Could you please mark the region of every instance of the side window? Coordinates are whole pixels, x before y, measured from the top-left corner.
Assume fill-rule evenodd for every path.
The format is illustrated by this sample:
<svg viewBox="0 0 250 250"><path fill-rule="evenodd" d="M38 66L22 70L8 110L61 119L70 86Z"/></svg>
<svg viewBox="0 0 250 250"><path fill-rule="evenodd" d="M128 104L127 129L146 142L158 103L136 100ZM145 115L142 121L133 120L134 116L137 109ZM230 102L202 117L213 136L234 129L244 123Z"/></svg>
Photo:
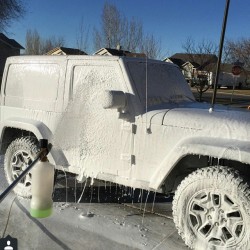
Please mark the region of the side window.
<svg viewBox="0 0 250 250"><path fill-rule="evenodd" d="M8 71L7 79L5 89L5 101L6 105L20 107L20 103L21 104L26 107L34 108L38 105L44 103L50 104L57 100L58 93L58 89L60 73L60 67L56 64L11 64Z"/></svg>

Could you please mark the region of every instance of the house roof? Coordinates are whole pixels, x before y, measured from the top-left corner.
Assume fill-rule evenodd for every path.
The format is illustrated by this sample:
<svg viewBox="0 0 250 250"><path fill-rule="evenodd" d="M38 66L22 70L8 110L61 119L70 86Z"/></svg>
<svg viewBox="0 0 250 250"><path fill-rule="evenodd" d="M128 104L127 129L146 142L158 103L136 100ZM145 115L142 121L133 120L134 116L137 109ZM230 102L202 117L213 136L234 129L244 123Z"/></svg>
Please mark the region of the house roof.
<svg viewBox="0 0 250 250"><path fill-rule="evenodd" d="M128 57L141 58L146 58L147 57L145 53L135 53L131 52L125 55Z"/></svg>
<svg viewBox="0 0 250 250"><path fill-rule="evenodd" d="M186 62L181 59L175 58L167 58L163 60L166 61L167 59L171 61L173 63L179 66L180 67Z"/></svg>
<svg viewBox="0 0 250 250"><path fill-rule="evenodd" d="M4 43L13 48L18 49L26 49L23 47L17 42L13 39L10 39L2 33L0 33L0 41L4 42Z"/></svg>
<svg viewBox="0 0 250 250"><path fill-rule="evenodd" d="M85 53L85 52L78 49L71 48L61 47L57 47L47 52L46 55L62 55L60 54L69 55L87 55L87 53Z"/></svg>
<svg viewBox="0 0 250 250"><path fill-rule="evenodd" d="M195 62L192 62L188 61L186 62L181 66L184 67L188 64L190 64L195 68L201 67L199 66L201 65Z"/></svg>
<svg viewBox="0 0 250 250"><path fill-rule="evenodd" d="M102 55L119 56L135 57L139 57L146 58L146 55L143 53L133 53L129 51L119 49L118 51L118 49L106 48L102 48L93 54L98 55Z"/></svg>
<svg viewBox="0 0 250 250"><path fill-rule="evenodd" d="M95 54L103 55L107 55L108 53L108 55L119 56L126 56L126 54L130 53L129 51L121 50L114 49L108 48L101 48L101 49L94 53Z"/></svg>
<svg viewBox="0 0 250 250"><path fill-rule="evenodd" d="M217 62L217 56L213 54L200 54L182 53L177 53L168 58L172 61L172 62L177 64L178 66L182 66L184 63L189 62L196 66L197 67L204 67L208 64L212 63Z"/></svg>

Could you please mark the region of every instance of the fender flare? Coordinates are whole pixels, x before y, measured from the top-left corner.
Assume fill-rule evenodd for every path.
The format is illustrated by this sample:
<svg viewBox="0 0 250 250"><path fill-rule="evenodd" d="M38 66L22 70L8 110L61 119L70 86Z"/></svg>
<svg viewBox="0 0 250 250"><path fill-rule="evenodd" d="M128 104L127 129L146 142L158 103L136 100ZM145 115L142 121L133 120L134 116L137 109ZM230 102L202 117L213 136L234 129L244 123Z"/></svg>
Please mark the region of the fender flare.
<svg viewBox="0 0 250 250"><path fill-rule="evenodd" d="M53 135L51 131L43 122L35 120L24 118L13 117L5 120L1 123L1 142L2 140L5 128L14 128L18 129L32 132L36 137L38 140L43 139L47 139L50 143L53 142ZM57 146L52 148L48 157L51 163L56 165L65 167L69 166L69 164L62 150L59 146Z"/></svg>
<svg viewBox="0 0 250 250"><path fill-rule="evenodd" d="M150 189L155 190L159 189L169 174L172 170L182 158L188 155L204 155L214 157L220 159L224 158L230 160L239 161L246 164L250 164L250 146L249 142L232 139L226 139L206 137L196 137L194 138L188 138L183 140L176 145L165 157L161 163L157 168L150 180L149 187Z"/></svg>

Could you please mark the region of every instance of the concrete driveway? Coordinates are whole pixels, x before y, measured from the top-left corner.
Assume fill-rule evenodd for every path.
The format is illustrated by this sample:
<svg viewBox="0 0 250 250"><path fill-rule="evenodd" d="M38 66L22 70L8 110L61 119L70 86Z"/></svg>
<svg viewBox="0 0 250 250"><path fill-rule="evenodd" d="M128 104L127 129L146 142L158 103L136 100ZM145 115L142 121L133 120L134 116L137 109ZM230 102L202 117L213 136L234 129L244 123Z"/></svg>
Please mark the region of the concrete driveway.
<svg viewBox="0 0 250 250"><path fill-rule="evenodd" d="M8 235L18 240L18 249L49 249L47 250L57 249L159 249L180 250L187 249L182 240L178 235L171 217L171 202L165 196L155 197L154 193L148 196L146 192L143 193L139 190L132 194L133 198L127 194L133 191L125 188L119 188L115 186L105 185L100 186L98 183L98 187L90 187L85 190L79 203L74 203L81 196L82 188L69 187L66 189L63 185L57 187L54 198L54 211L51 217L43 219L38 219L32 218L29 214L29 200L17 198L12 192L0 205L0 237L5 237ZM0 192L6 187L6 183L3 178L3 169L1 165L0 170ZM70 179L67 184L70 186Z"/></svg>

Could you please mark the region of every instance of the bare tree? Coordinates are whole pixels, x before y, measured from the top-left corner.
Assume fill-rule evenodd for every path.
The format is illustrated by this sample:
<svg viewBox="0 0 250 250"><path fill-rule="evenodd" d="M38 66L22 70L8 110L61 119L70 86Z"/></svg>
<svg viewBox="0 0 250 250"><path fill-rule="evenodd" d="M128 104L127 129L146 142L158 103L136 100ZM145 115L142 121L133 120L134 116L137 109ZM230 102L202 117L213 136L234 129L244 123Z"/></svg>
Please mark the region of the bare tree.
<svg viewBox="0 0 250 250"><path fill-rule="evenodd" d="M103 9L102 18L101 17L102 23L102 27L104 43L107 47L111 48L116 46L121 43L121 39L123 31L122 28L124 27L124 23L122 23L124 20L116 6L112 4L110 4L106 2L104 5Z"/></svg>
<svg viewBox="0 0 250 250"><path fill-rule="evenodd" d="M26 34L26 48L25 53L28 55L40 55L44 54L50 50L56 47L60 47L64 45L64 38L62 37L57 37L53 36L45 39L41 37L37 31L38 30L28 30Z"/></svg>
<svg viewBox="0 0 250 250"><path fill-rule="evenodd" d="M6 31L6 28L10 25L11 21L16 20L23 16L25 12L25 8L23 2L20 0L0 0L0 32L2 32Z"/></svg>
<svg viewBox="0 0 250 250"><path fill-rule="evenodd" d="M188 37L184 43L183 42L182 47L184 50L189 56L190 61L196 62L202 66L204 66L204 64L208 63L207 56L208 55L212 55L217 54L218 47L212 42L204 39L200 42L198 43L194 42L196 41L190 37Z"/></svg>
<svg viewBox="0 0 250 250"><path fill-rule="evenodd" d="M29 55L39 55L40 53L41 40L40 36L36 30L31 30L29 29L26 33L26 46L25 53Z"/></svg>
<svg viewBox="0 0 250 250"><path fill-rule="evenodd" d="M123 16L122 15L115 5L106 2L104 5L102 14L101 19L101 30L99 30L95 28L94 31L94 40L95 48L96 50L101 48L102 47L115 48L118 44L121 45L121 43L125 49L125 47L122 41L126 33L126 29L128 29L128 23L127 19Z"/></svg>
<svg viewBox="0 0 250 250"><path fill-rule="evenodd" d="M250 38L240 38L242 39L234 40L227 40L226 42L224 52L225 50L225 61L229 62L230 63L236 62L238 60L242 62L243 62L245 67L250 67Z"/></svg>
<svg viewBox="0 0 250 250"><path fill-rule="evenodd" d="M87 51L89 40L88 41L89 35L89 26L87 27L85 26L83 18L82 17L76 34L76 41L77 49L81 50L82 51Z"/></svg>
<svg viewBox="0 0 250 250"><path fill-rule="evenodd" d="M147 55L148 58L160 58L161 56L161 48L160 41L157 41L154 37L153 35L147 35L143 37L143 40L140 48L141 48L140 50Z"/></svg>
<svg viewBox="0 0 250 250"><path fill-rule="evenodd" d="M191 78L189 81L191 86L195 86L199 94L199 101L203 100L202 99L202 94L208 90L210 86L209 82L211 83L213 79L211 78L215 70L215 65L217 61L217 56L216 58L217 51L217 47L212 41L203 40L197 44L190 36L182 46L186 54L188 60L194 67L191 72ZM187 69L183 67L184 71Z"/></svg>
<svg viewBox="0 0 250 250"><path fill-rule="evenodd" d="M40 54L44 54L53 49L57 47L62 47L63 45L64 47L65 41L63 37L58 37L52 36L50 37L45 39L41 39L40 50Z"/></svg>
<svg viewBox="0 0 250 250"><path fill-rule="evenodd" d="M123 39L122 43L125 48L130 51L135 51L139 50L141 45L143 41L143 27L142 23L134 18L133 18L129 21L130 20L125 20L124 22Z"/></svg>
<svg viewBox="0 0 250 250"><path fill-rule="evenodd" d="M142 52L146 53L149 58L156 58L160 56L160 43L151 34L145 35L144 33L143 26L141 22L134 18L130 20L120 13L116 6L105 2L101 19L101 30L94 29L94 43L96 51L102 47L115 48L120 44L124 50L128 50L132 52Z"/></svg>
<svg viewBox="0 0 250 250"><path fill-rule="evenodd" d="M108 47L104 44L103 40L102 35L100 31L98 29L94 28L93 31L93 40L94 50L98 50L103 47Z"/></svg>

